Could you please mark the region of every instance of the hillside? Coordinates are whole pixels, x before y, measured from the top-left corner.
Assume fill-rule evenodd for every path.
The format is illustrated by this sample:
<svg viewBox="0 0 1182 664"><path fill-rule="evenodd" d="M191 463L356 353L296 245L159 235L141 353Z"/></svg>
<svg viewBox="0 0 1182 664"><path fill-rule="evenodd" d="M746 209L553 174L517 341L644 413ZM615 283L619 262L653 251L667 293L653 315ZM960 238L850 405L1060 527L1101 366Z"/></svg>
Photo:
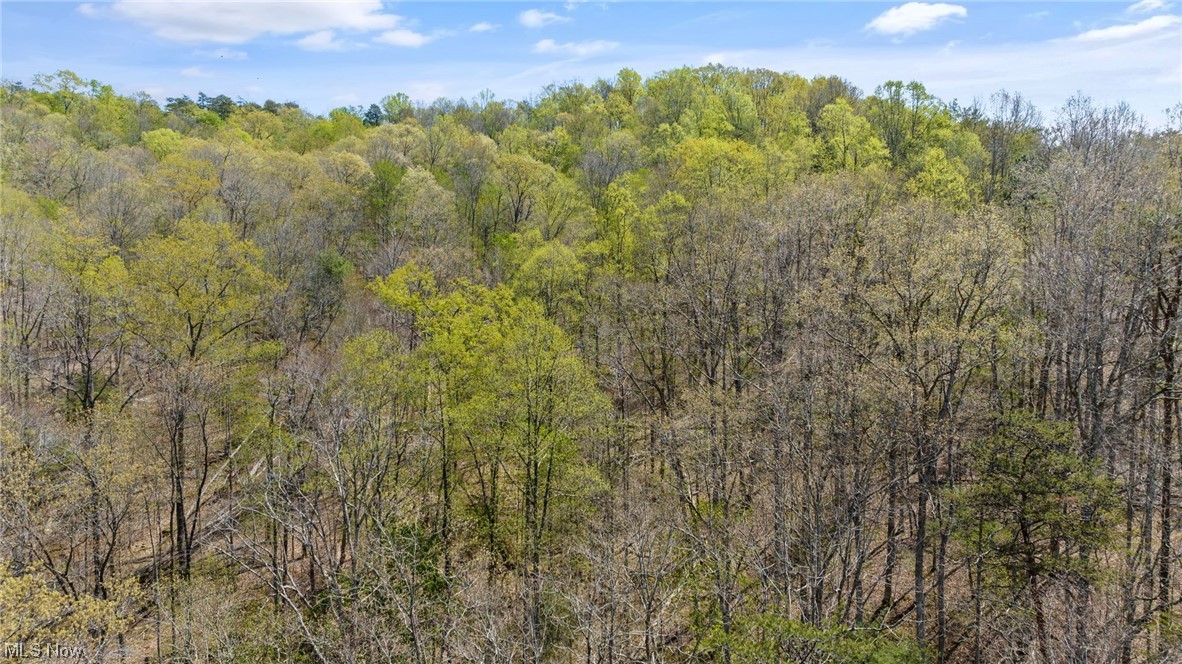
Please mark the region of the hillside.
<svg viewBox="0 0 1182 664"><path fill-rule="evenodd" d="M1130 107L1099 108L1081 94L1045 116L1014 92L967 106L934 98L920 83L886 82L870 93L843 80L713 66L550 86L525 103L482 97L415 105L403 94L318 117L293 104L203 94L158 103L64 71L0 88L0 642L81 647L85 661L482 662L1169 662L1182 658L1179 475L1182 384L1182 105L1172 128L1148 132Z"/></svg>

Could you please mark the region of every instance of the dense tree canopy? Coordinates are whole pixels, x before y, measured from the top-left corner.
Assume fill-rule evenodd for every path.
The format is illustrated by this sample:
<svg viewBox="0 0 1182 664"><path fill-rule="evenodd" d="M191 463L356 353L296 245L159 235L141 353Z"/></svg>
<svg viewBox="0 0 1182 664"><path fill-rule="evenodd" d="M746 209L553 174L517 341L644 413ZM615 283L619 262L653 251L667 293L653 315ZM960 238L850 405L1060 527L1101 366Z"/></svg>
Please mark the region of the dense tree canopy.
<svg viewBox="0 0 1182 664"><path fill-rule="evenodd" d="M711 66L548 87L526 102L480 97L415 105L404 93L316 117L295 105L200 94L157 103L63 71L0 87L0 641L76 644L95 661L558 662L1168 662L1182 657L1182 528L1176 483L1182 432L1182 125L1149 132L1129 107L1100 108L1078 95L1046 119L1018 94L1003 91L969 108L939 100L917 82L888 81L867 95L844 80Z"/></svg>

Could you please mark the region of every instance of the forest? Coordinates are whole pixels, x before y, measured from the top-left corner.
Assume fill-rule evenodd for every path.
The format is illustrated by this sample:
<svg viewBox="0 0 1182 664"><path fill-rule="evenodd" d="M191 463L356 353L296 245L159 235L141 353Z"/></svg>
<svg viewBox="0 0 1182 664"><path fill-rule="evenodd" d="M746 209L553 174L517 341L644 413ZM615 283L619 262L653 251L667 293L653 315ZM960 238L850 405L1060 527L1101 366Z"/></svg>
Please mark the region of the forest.
<svg viewBox="0 0 1182 664"><path fill-rule="evenodd" d="M1082 93L1046 110L1007 90L969 103L937 99L918 82L889 81L867 92L840 78L709 66L550 85L525 102L479 97L418 104L402 94L318 116L294 104L202 94L159 102L63 71L0 87L0 644L69 646L83 662L740 663L1161 663L1182 661L1182 489L1178 483L1182 414L1182 103L1152 128L1129 105L1101 106Z"/></svg>

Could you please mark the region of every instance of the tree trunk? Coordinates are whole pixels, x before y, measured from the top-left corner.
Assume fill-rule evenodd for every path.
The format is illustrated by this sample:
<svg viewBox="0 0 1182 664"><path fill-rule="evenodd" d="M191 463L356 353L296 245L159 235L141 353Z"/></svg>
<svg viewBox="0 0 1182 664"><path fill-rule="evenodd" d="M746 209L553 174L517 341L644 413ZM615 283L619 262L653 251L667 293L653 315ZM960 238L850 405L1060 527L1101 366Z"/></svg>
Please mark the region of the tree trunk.
<svg viewBox="0 0 1182 664"><path fill-rule="evenodd" d="M927 658L926 647L925 583L924 583L928 496L927 461L924 457L924 446L921 441L919 445L919 464L920 484L917 508L916 531L914 550L914 570L915 632L918 647L924 652L924 662Z"/></svg>
<svg viewBox="0 0 1182 664"><path fill-rule="evenodd" d="M171 464L174 532L173 537L173 573L179 571L183 579L188 579L191 560L185 504L184 482L185 468L185 449L184 432L186 420L186 411L178 406L172 414L171 449Z"/></svg>

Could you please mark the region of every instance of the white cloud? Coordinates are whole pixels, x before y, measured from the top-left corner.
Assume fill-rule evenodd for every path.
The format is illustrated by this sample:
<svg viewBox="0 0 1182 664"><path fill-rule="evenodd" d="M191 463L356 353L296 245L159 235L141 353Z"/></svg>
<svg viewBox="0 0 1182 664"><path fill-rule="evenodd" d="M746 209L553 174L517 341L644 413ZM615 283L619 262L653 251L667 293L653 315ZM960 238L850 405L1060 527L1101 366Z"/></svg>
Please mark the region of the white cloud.
<svg viewBox="0 0 1182 664"><path fill-rule="evenodd" d="M1136 39L1157 34L1170 28L1182 25L1182 17L1170 15L1158 15L1135 24L1121 25L1087 31L1070 38L1070 41L1085 42L1103 42Z"/></svg>
<svg viewBox="0 0 1182 664"><path fill-rule="evenodd" d="M350 44L344 40L337 39L334 31L330 30L323 30L308 35L296 41L295 44L300 48L304 50L316 52L335 51L342 51L347 49Z"/></svg>
<svg viewBox="0 0 1182 664"><path fill-rule="evenodd" d="M131 0L120 0L113 5L115 14L151 29L156 36L173 41L190 42L243 43L265 34L288 35L337 29L359 31L389 30L395 28L402 19L396 15L383 13L381 0L353 0L337 2L320 1L300 2L265 1L257 2L238 1L228 2L185 0L170 2Z"/></svg>
<svg viewBox="0 0 1182 664"><path fill-rule="evenodd" d="M375 42L404 47L415 48L422 46L436 38L433 36L425 35L405 28L401 28L384 32L374 38Z"/></svg>
<svg viewBox="0 0 1182 664"><path fill-rule="evenodd" d="M90 3L83 3L78 5L76 9L79 13L89 17L94 17L100 15L100 10Z"/></svg>
<svg viewBox="0 0 1182 664"><path fill-rule="evenodd" d="M605 52L617 48L620 43L610 41L600 40L577 42L558 43L551 39L545 39L536 43L533 49L533 53L546 54L564 54L579 57L585 57Z"/></svg>
<svg viewBox="0 0 1182 664"><path fill-rule="evenodd" d="M897 35L905 37L923 31L931 29L952 18L964 18L968 12L964 6L942 3L910 2L890 9L878 16L864 27L869 30L888 35Z"/></svg>
<svg viewBox="0 0 1182 664"><path fill-rule="evenodd" d="M1168 3L1163 0L1141 0L1129 6L1126 11L1133 13L1149 13L1166 10L1172 7L1172 3Z"/></svg>
<svg viewBox="0 0 1182 664"><path fill-rule="evenodd" d="M469 28L469 32L478 33L494 31L500 27L499 25L483 21L473 25Z"/></svg>
<svg viewBox="0 0 1182 664"><path fill-rule="evenodd" d="M557 23L567 23L572 21L571 17L566 17L551 12L547 12L535 9L530 9L520 13L518 17L519 22L523 25L530 28L538 28Z"/></svg>
<svg viewBox="0 0 1182 664"><path fill-rule="evenodd" d="M190 78L209 78L214 77L212 73L200 67L194 66L182 70L180 74L185 77Z"/></svg>

